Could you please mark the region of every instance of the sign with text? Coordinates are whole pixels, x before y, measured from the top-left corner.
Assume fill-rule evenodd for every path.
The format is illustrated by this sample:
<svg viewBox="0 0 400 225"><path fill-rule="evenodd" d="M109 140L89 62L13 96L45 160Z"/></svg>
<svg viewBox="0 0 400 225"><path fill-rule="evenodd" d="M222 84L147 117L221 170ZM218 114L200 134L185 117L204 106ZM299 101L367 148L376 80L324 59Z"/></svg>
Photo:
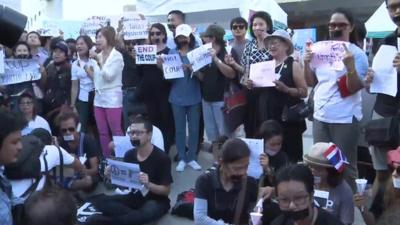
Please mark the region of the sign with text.
<svg viewBox="0 0 400 225"><path fill-rule="evenodd" d="M247 172L248 175L255 178L255 179L259 179L263 172L263 170L260 164L260 155L264 153L264 143L263 139L255 139L241 138L248 146L250 150L250 160Z"/></svg>
<svg viewBox="0 0 400 225"><path fill-rule="evenodd" d="M275 86L275 85L274 81L278 79L279 79L276 73L275 72L275 68L276 64L275 60L269 60L271 61L267 61L253 64L250 65L250 70L249 79L253 81L255 87L271 87Z"/></svg>
<svg viewBox="0 0 400 225"><path fill-rule="evenodd" d="M192 65L193 72L195 72L199 70L203 67L209 64L211 64L212 60L212 58L210 52L211 47L212 49L212 44L210 43L203 45L187 53L187 58L188 56L189 61Z"/></svg>
<svg viewBox="0 0 400 225"><path fill-rule="evenodd" d="M6 85L20 83L24 82L29 81L39 80L41 78L40 67L37 61L32 59L5 59L4 62L4 73L0 75L0 85Z"/></svg>
<svg viewBox="0 0 400 225"><path fill-rule="evenodd" d="M182 78L185 76L184 75L181 58L180 58L179 54L172 54L168 55L163 55L162 57L164 62L163 65L163 70L165 79L171 79Z"/></svg>
<svg viewBox="0 0 400 225"><path fill-rule="evenodd" d="M296 51L299 51L301 56L305 53L304 52L306 45L307 41L311 41L314 43L316 40L316 29L314 28L308 28L306 29L294 29L294 34L292 40L294 47Z"/></svg>
<svg viewBox="0 0 400 225"><path fill-rule="evenodd" d="M142 184L139 179L140 172L140 168L138 164L128 163L109 159L107 161L110 167L111 183L117 185L121 186L135 189L139 190L142 189Z"/></svg>
<svg viewBox="0 0 400 225"><path fill-rule="evenodd" d="M311 68L328 67L334 70L340 71L344 69L344 64L342 61L346 50L344 46L349 47L349 43L341 41L321 41L313 44L312 47L313 57L311 61Z"/></svg>
<svg viewBox="0 0 400 225"><path fill-rule="evenodd" d="M135 19L125 19L123 23L124 40L146 39L148 38L148 24L149 24L147 20Z"/></svg>
<svg viewBox="0 0 400 225"><path fill-rule="evenodd" d="M41 29L38 29L38 32L41 36L46 37L56 37L60 36L60 32L58 27L56 23L51 21L43 21L43 25Z"/></svg>
<svg viewBox="0 0 400 225"><path fill-rule="evenodd" d="M0 74L4 74L5 70L5 65L4 67L5 61L4 63L5 57L4 51L2 48L0 51Z"/></svg>
<svg viewBox="0 0 400 225"><path fill-rule="evenodd" d="M155 45L137 45L133 47L135 47L136 55L136 64L157 64L157 55L156 57L157 51L157 46Z"/></svg>
<svg viewBox="0 0 400 225"><path fill-rule="evenodd" d="M96 31L101 28L107 26L107 25L110 21L110 19L104 16L91 16L93 17L89 17L82 25L80 32L81 35L87 35L93 39L91 40L95 40L96 35Z"/></svg>

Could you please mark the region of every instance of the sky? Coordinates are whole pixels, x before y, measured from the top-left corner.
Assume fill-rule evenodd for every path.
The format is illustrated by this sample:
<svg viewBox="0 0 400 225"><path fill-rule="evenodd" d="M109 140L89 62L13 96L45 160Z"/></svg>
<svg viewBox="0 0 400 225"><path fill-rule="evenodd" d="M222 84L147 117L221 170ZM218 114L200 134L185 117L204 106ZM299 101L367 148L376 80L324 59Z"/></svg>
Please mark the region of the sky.
<svg viewBox="0 0 400 225"><path fill-rule="evenodd" d="M136 4L136 0L64 0L63 5L64 9L63 16L65 20L80 20L85 19L89 16L94 15L114 15L122 13L123 5L129 5Z"/></svg>

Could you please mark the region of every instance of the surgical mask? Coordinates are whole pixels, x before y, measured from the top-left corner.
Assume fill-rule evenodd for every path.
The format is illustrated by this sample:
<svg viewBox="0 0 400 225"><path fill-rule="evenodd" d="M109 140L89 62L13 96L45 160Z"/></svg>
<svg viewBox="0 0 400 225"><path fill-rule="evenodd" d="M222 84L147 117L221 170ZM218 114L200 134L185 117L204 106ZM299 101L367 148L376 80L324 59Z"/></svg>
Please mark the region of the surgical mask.
<svg viewBox="0 0 400 225"><path fill-rule="evenodd" d="M132 140L131 138L130 142L131 141L132 146L137 147L141 146L139 145L141 144L139 139L136 139Z"/></svg>
<svg viewBox="0 0 400 225"><path fill-rule="evenodd" d="M330 34L331 38L338 38L343 36L343 30L333 30L335 31L330 31Z"/></svg>
<svg viewBox="0 0 400 225"><path fill-rule="evenodd" d="M67 142L74 141L74 135L70 134L71 135L65 135L63 136L63 140Z"/></svg>
<svg viewBox="0 0 400 225"><path fill-rule="evenodd" d="M310 209L306 208L305 209L297 211L291 211L281 210L285 217L294 221L297 221L302 220L308 217L309 215L309 210Z"/></svg>
<svg viewBox="0 0 400 225"><path fill-rule="evenodd" d="M265 150L264 148L264 152L270 156L274 156L280 151L269 150L271 149L266 148Z"/></svg>
<svg viewBox="0 0 400 225"><path fill-rule="evenodd" d="M314 185L322 183L321 182L322 178L319 176L314 176Z"/></svg>
<svg viewBox="0 0 400 225"><path fill-rule="evenodd" d="M400 189L400 177L395 178L394 176L393 178L393 182L394 188L399 189Z"/></svg>

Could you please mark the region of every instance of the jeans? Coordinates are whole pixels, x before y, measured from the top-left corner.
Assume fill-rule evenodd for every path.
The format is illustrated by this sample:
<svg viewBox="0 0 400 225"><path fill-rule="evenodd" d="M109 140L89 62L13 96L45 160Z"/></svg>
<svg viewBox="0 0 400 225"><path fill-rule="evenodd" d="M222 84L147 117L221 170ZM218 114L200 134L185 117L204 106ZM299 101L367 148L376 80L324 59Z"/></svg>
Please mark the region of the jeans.
<svg viewBox="0 0 400 225"><path fill-rule="evenodd" d="M96 208L102 212L106 216L112 218L112 225L140 225L149 223L158 219L168 212L170 205L166 202L158 201L150 199L144 199L139 193L135 194L131 193L127 195L116 195L112 196L102 195L97 197L93 202Z"/></svg>
<svg viewBox="0 0 400 225"><path fill-rule="evenodd" d="M136 97L136 88L132 88L127 88L123 90L123 114L124 126L124 130L125 132L130 125L129 118L129 114L128 114L131 108L133 108L134 104L137 102Z"/></svg>
<svg viewBox="0 0 400 225"><path fill-rule="evenodd" d="M207 136L209 140L209 141L213 142L217 140L220 136L227 135L227 134L224 121L223 113L221 109L224 105L224 101L216 102L210 102L203 100L202 103L202 107L204 120L204 124Z"/></svg>
<svg viewBox="0 0 400 225"><path fill-rule="evenodd" d="M181 106L171 103L175 124L175 132L176 146L180 160L184 160L185 162L189 162L195 159L198 146L199 138L200 107L200 104L197 104L189 106ZM189 134L188 143L188 151L187 154L185 150L186 136L186 120L188 123Z"/></svg>
<svg viewBox="0 0 400 225"><path fill-rule="evenodd" d="M109 157L111 153L108 146L111 141L111 136L124 136L121 127L121 120L122 108L109 108L95 107L95 114L96 122L100 138L100 142L103 152L104 157ZM111 135L109 132L111 129Z"/></svg>

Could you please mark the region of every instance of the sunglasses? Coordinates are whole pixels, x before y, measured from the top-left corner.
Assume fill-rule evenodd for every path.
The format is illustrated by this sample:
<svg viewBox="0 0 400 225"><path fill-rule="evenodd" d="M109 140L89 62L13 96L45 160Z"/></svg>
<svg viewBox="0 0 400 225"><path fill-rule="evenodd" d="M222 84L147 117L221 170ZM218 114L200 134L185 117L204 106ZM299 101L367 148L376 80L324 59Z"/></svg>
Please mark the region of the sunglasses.
<svg viewBox="0 0 400 225"><path fill-rule="evenodd" d="M350 25L347 23L329 23L328 25L329 29L335 29L336 27L340 29L343 29L347 27L348 26Z"/></svg>
<svg viewBox="0 0 400 225"><path fill-rule="evenodd" d="M62 128L61 131L63 133L67 133L67 131L72 132L74 132L76 129L74 127L71 127L67 128Z"/></svg>
<svg viewBox="0 0 400 225"><path fill-rule="evenodd" d="M238 29L243 30L245 27L245 25L233 25L232 28L233 30L237 30Z"/></svg>
<svg viewBox="0 0 400 225"><path fill-rule="evenodd" d="M150 36L160 36L162 34L159 30L158 32L150 32Z"/></svg>

